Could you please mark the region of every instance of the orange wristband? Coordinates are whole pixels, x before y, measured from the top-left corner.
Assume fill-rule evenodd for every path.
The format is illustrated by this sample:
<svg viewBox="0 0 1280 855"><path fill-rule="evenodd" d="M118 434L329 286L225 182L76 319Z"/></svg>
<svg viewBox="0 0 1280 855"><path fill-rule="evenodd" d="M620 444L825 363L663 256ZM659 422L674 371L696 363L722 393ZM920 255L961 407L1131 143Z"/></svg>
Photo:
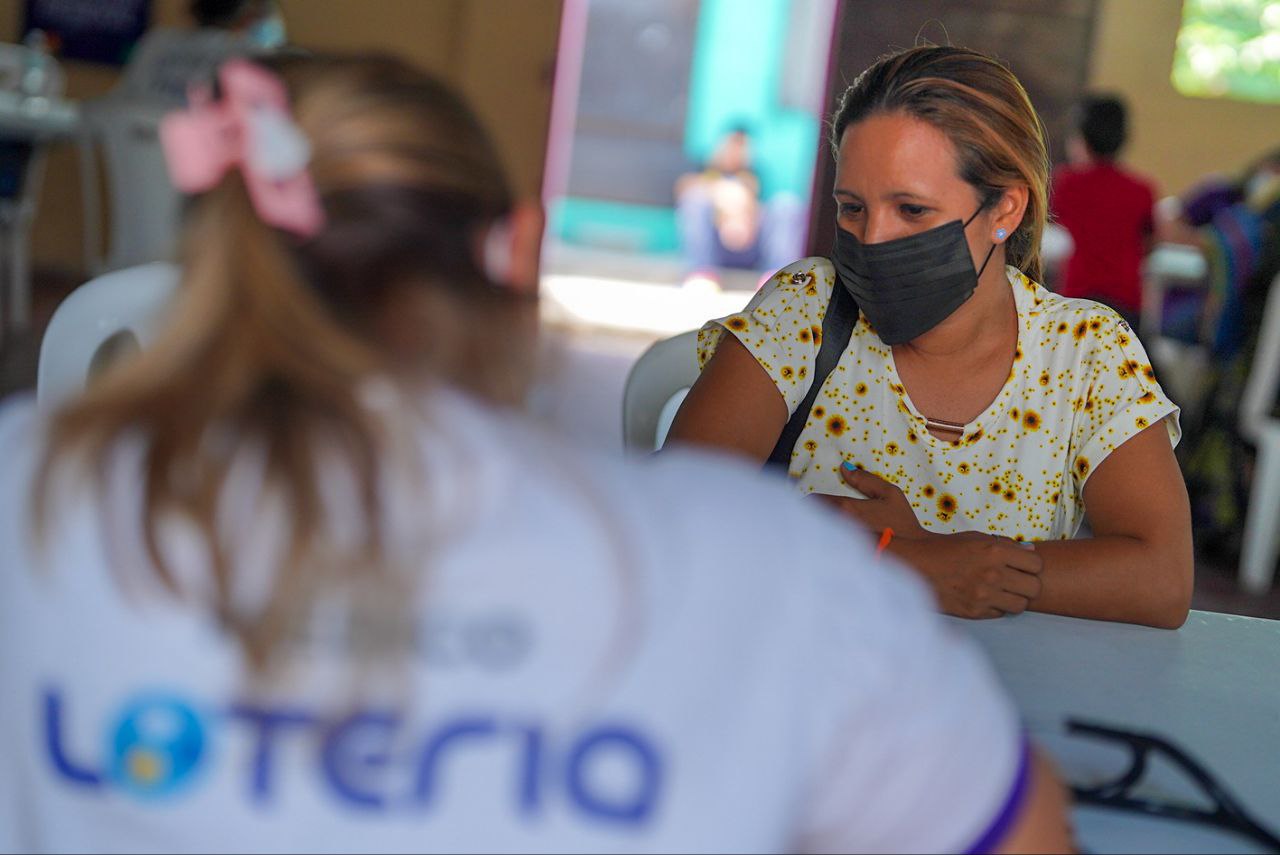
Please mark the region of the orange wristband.
<svg viewBox="0 0 1280 855"><path fill-rule="evenodd" d="M887 548L890 544L894 536L894 532L892 528L886 527L882 532L876 550L876 556L879 557Z"/></svg>

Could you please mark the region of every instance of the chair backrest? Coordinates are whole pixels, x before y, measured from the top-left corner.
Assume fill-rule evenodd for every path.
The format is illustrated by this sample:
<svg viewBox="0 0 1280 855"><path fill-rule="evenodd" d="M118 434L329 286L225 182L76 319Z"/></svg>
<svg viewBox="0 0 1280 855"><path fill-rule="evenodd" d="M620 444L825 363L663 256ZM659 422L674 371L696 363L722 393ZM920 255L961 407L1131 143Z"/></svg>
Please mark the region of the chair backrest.
<svg viewBox="0 0 1280 855"><path fill-rule="evenodd" d="M1041 257L1044 264L1053 266L1065 263L1074 252L1074 240L1067 229L1053 222L1048 222L1042 232L1041 249Z"/></svg>
<svg viewBox="0 0 1280 855"><path fill-rule="evenodd" d="M696 354L697 331L689 331L655 343L640 356L629 372L623 394L623 440L625 449L639 451L653 451L660 446L678 404L673 405L672 399L683 395L699 376Z"/></svg>
<svg viewBox="0 0 1280 855"><path fill-rule="evenodd" d="M103 363L104 352L131 337L136 346L145 349L153 340L166 307L178 284L180 268L168 263L154 263L105 274L91 280L73 291L55 310L42 340L37 371L37 403L40 410L49 411L84 390L90 377Z"/></svg>
<svg viewBox="0 0 1280 855"><path fill-rule="evenodd" d="M158 133L159 122L173 107L163 103L108 96L86 104L83 115L88 137L97 148L105 167L109 200L108 215L110 226L107 255L101 269L114 270L173 257L181 219L181 196L170 181ZM97 204L96 193L86 193L86 204Z"/></svg>
<svg viewBox="0 0 1280 855"><path fill-rule="evenodd" d="M1166 293L1172 287L1203 287L1208 271L1208 263L1202 251L1196 247L1171 243L1162 243L1155 247L1143 263L1143 291L1139 334L1145 344L1149 346L1162 334Z"/></svg>
<svg viewBox="0 0 1280 855"><path fill-rule="evenodd" d="M1262 425L1270 418L1280 392L1280 273L1272 281L1249 373L1241 399L1239 415L1239 428L1245 437L1256 442L1260 434Z"/></svg>

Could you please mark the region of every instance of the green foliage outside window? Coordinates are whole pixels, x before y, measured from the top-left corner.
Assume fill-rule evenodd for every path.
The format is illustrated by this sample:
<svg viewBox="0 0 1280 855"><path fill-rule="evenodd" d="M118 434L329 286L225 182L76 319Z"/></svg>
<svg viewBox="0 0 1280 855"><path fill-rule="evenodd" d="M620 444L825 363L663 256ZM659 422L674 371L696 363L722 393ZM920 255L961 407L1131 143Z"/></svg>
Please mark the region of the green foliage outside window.
<svg viewBox="0 0 1280 855"><path fill-rule="evenodd" d="M1184 0L1182 25L1178 35L1172 73L1174 87L1184 95L1280 103L1280 0Z"/></svg>

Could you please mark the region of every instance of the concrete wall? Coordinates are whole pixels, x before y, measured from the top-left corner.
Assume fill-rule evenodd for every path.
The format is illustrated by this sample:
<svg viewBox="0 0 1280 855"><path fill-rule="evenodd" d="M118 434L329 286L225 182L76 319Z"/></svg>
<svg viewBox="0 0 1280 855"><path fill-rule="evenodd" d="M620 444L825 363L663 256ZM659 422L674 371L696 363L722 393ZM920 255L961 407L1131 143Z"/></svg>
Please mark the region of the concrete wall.
<svg viewBox="0 0 1280 855"><path fill-rule="evenodd" d="M392 52L455 83L471 101L495 137L514 182L522 192L533 195L539 192L544 159L561 0L280 0L291 42L311 49L344 51L375 50ZM39 266L82 272L82 207L76 153L64 145L50 152L33 242L33 262ZM106 93L117 79L117 69L69 61L66 65L68 97L89 98ZM153 0L153 26L187 26L187 0ZM20 35L23 0L0 0L0 41L15 41Z"/></svg>
<svg viewBox="0 0 1280 855"><path fill-rule="evenodd" d="M1125 156L1131 165L1155 179L1162 193L1179 193L1207 173L1235 170L1265 151L1280 146L1280 105L1187 97L1175 91L1170 78L1176 35L1181 22L1182 0L1102 0L1096 24L1090 81L1091 87L1117 91L1127 98L1131 111L1132 137Z"/></svg>

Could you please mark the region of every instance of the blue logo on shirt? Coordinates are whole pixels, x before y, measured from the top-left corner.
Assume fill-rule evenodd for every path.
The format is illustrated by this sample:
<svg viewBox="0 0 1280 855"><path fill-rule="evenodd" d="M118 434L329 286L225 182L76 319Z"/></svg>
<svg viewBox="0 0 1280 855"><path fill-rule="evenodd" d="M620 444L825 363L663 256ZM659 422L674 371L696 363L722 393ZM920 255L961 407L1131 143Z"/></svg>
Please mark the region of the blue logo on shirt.
<svg viewBox="0 0 1280 855"><path fill-rule="evenodd" d="M159 696L135 699L123 712L117 725L112 729L108 754L111 779L129 792L145 797L163 796L180 789L199 768L205 749L204 730L197 714L192 708L176 698Z"/></svg>
<svg viewBox="0 0 1280 855"><path fill-rule="evenodd" d="M429 809L448 787L447 771L473 751L506 751L515 781L494 781L515 812L531 817L545 810L549 801L558 797L586 817L631 825L644 824L654 812L663 784L664 762L652 741L636 728L616 723L597 724L572 734L551 734L542 726L486 714L458 715L415 730L395 711L360 710L332 719L303 708L236 704L221 709L203 708L174 695L155 693L133 697L107 727L103 755L96 764L74 755L69 746L91 744L67 736L78 732L59 690L49 689L43 695L45 746L50 765L63 780L91 790L117 789L148 801L189 791L216 760L215 743L233 736L249 742L252 757L244 783L245 795L252 803L269 807L281 786L275 765L286 743L305 738L313 747L311 771L338 802L372 811Z"/></svg>
<svg viewBox="0 0 1280 855"><path fill-rule="evenodd" d="M72 759L65 744L63 700L60 693L48 690L44 697L45 747L52 766L63 779L93 788L100 788L108 783L143 799L164 796L182 789L200 768L206 753L205 727L195 709L176 697L158 694L139 696L126 705L106 732L104 764L98 770Z"/></svg>

